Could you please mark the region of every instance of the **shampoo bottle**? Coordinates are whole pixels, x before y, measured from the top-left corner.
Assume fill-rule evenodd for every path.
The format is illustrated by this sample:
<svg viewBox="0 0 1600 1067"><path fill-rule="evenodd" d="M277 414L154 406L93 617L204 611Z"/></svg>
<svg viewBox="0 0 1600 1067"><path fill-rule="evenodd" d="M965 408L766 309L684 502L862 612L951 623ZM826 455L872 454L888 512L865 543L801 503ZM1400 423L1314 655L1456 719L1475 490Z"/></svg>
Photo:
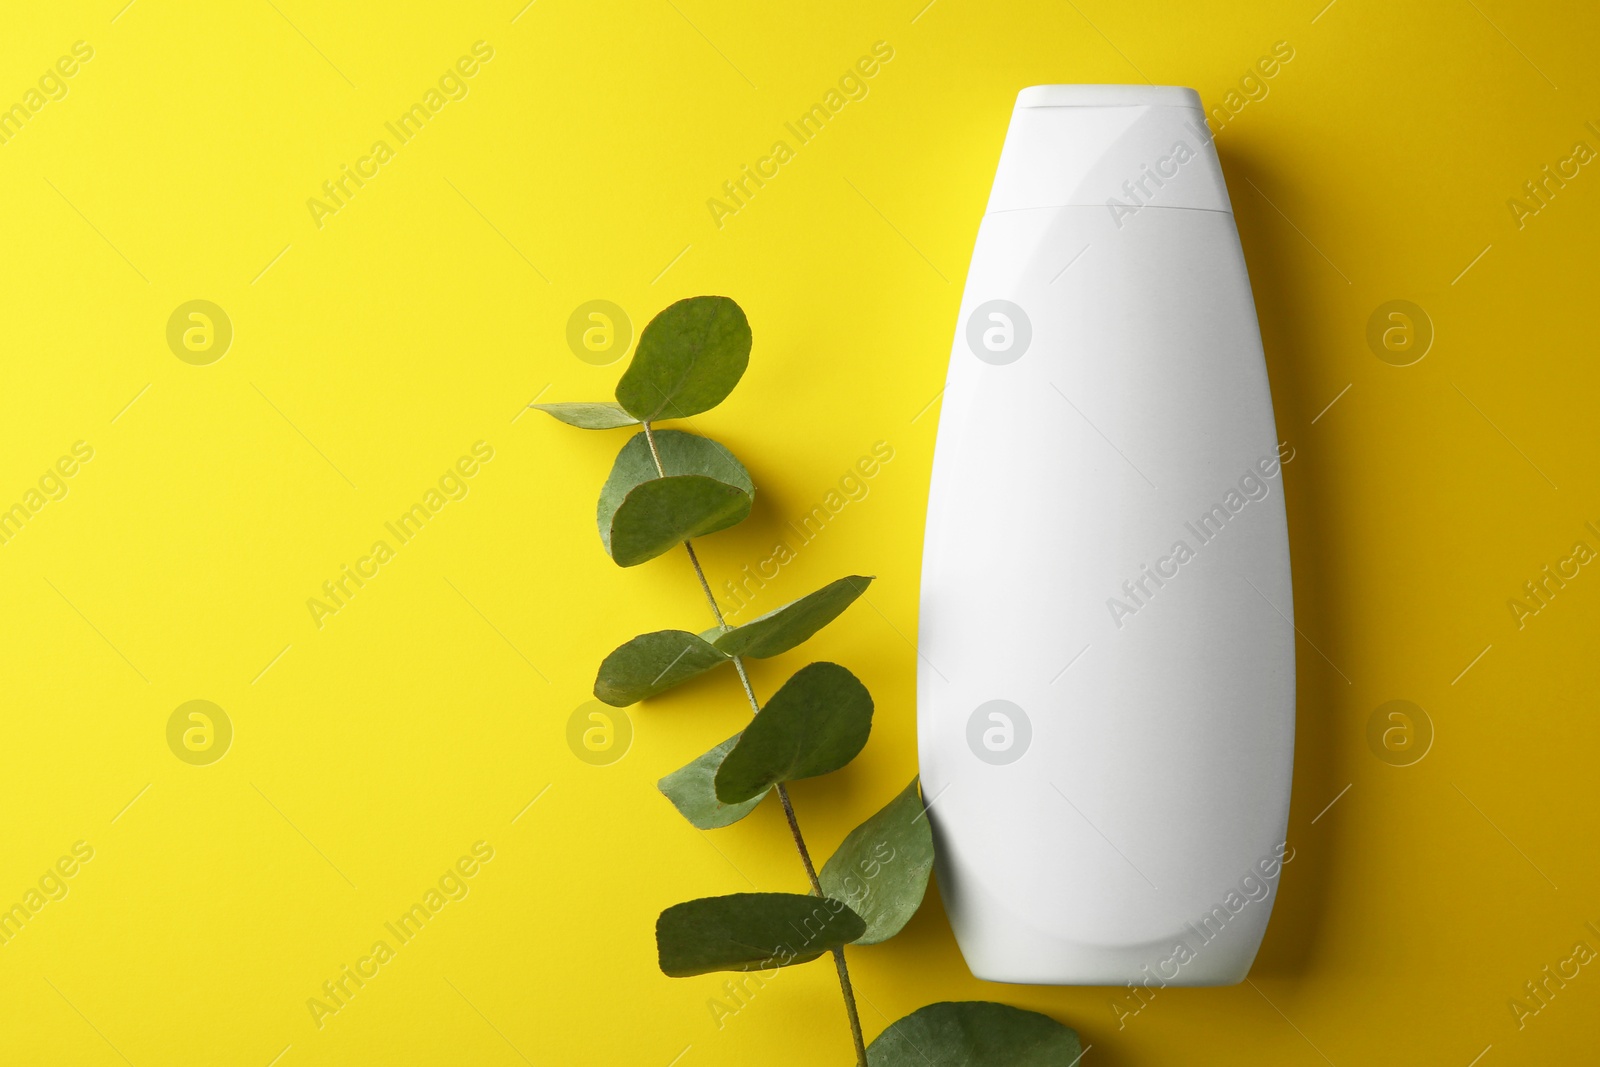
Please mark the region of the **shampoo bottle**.
<svg viewBox="0 0 1600 1067"><path fill-rule="evenodd" d="M1282 468L1294 455L1276 432L1255 308L1226 187L1197 93L1179 87L1054 85L1025 89L1017 99L968 276L942 401L927 517L920 611L918 717L922 787L936 839L940 889L962 953L976 977L1005 982L1086 985L1215 985L1242 981L1261 943L1285 862L1294 729L1294 627Z"/></svg>

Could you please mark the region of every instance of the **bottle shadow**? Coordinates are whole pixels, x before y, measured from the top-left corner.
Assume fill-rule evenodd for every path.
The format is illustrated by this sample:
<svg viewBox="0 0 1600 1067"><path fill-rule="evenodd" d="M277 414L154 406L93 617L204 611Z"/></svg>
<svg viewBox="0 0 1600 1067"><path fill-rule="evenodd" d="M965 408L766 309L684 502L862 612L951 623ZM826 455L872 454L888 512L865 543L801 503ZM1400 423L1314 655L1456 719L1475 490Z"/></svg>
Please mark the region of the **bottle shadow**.
<svg viewBox="0 0 1600 1067"><path fill-rule="evenodd" d="M1329 894L1341 844L1334 819L1313 825L1352 780L1351 769L1337 755L1345 749L1339 717L1355 688L1337 664L1337 643L1327 639L1353 625L1352 612L1339 596L1348 567L1336 539L1322 539L1318 531L1337 529L1340 510L1336 478L1322 476L1335 461L1326 448L1315 444L1313 422L1330 404L1325 374L1311 381L1306 354L1321 350L1328 322L1313 307L1309 295L1328 283L1313 272L1337 270L1309 252L1308 242L1267 196L1294 181L1248 151L1217 144L1251 281L1263 342L1279 439L1295 449L1295 459L1284 466L1282 482L1286 496L1296 628L1297 705L1294 771L1288 838L1294 860L1284 867L1271 920L1251 973L1252 977L1294 978L1313 969L1320 949Z"/></svg>

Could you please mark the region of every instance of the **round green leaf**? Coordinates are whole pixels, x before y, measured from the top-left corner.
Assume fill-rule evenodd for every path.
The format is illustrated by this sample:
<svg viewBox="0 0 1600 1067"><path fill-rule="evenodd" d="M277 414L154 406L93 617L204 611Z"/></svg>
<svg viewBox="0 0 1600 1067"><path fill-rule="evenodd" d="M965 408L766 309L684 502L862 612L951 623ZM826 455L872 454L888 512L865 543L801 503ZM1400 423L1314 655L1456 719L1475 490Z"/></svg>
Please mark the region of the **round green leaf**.
<svg viewBox="0 0 1600 1067"><path fill-rule="evenodd" d="M658 781L658 788L691 824L702 830L725 827L745 817L764 799L766 792L741 803L730 805L722 803L715 795L714 777L723 760L741 736L737 734Z"/></svg>
<svg viewBox="0 0 1600 1067"><path fill-rule="evenodd" d="M867 930L856 944L877 944L894 936L908 923L923 902L934 860L934 846L929 823L915 777L904 791L848 835L818 876L825 895L847 902L867 922Z"/></svg>
<svg viewBox="0 0 1600 1067"><path fill-rule="evenodd" d="M807 665L790 678L768 701L750 723L715 775L715 795L725 804L736 804L760 795L775 784L829 773L847 764L863 749L870 732L874 702L865 687L848 670L836 664L824 662Z"/></svg>
<svg viewBox="0 0 1600 1067"><path fill-rule="evenodd" d="M733 486L700 476L680 476L643 483L628 494L613 519L609 548L614 561L624 567L634 566L660 555L687 540L719 531L742 521L751 511L750 496Z"/></svg>
<svg viewBox="0 0 1600 1067"><path fill-rule="evenodd" d="M606 551L622 566L632 566L667 551L681 541L729 527L747 516L753 502L754 486L745 468L726 448L707 438L675 430L653 432L665 479L658 470L645 433L636 434L623 446L601 491L597 507L597 522Z"/></svg>
<svg viewBox="0 0 1600 1067"><path fill-rule="evenodd" d="M823 897L778 893L747 893L693 900L670 908L661 914L656 925L660 969L670 977L685 977L722 970L760 971L806 962L857 938L864 929L864 923L846 904Z"/></svg>
<svg viewBox="0 0 1600 1067"><path fill-rule="evenodd" d="M699 475L733 486L753 497L754 487L746 469L725 447L705 437L679 431L663 430L652 433L662 462L659 471L650 449L648 436L642 431L630 438L620 451L602 488L597 507L597 522L603 542L609 551L612 520L629 493L643 483L666 476Z"/></svg>
<svg viewBox="0 0 1600 1067"><path fill-rule="evenodd" d="M1041 1014L991 1002L940 1002L925 1007L894 1023L868 1046L868 1067L1074 1067L1083 1052L1077 1032Z"/></svg>
<svg viewBox="0 0 1600 1067"><path fill-rule="evenodd" d="M619 404L630 414L643 421L694 416L717 405L732 391L746 369L752 344L751 330L744 313L732 299L718 296L703 296L681 300L662 311L645 327L630 365L619 381L615 394Z"/></svg>
<svg viewBox="0 0 1600 1067"><path fill-rule="evenodd" d="M838 580L814 592L747 623L721 634L713 642L718 649L731 656L770 657L795 648L836 618L865 591L873 577L853 575Z"/></svg>
<svg viewBox="0 0 1600 1067"><path fill-rule="evenodd" d="M617 404L606 402L569 402L567 403L531 404L530 407L543 411L562 422L579 428L590 429L608 429L640 424L639 420L630 415Z"/></svg>
<svg viewBox="0 0 1600 1067"><path fill-rule="evenodd" d="M696 634L678 630L663 630L638 636L613 651L601 664L594 686L594 694L599 700L616 707L628 706L672 688L730 660Z"/></svg>

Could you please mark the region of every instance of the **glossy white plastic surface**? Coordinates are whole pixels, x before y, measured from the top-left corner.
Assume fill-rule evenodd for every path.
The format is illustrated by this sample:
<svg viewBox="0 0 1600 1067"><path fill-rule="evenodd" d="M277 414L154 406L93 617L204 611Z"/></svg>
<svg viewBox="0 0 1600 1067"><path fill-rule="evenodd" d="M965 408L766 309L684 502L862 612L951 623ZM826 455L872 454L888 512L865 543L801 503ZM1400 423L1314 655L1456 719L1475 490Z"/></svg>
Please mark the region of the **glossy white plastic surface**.
<svg viewBox="0 0 1600 1067"><path fill-rule="evenodd" d="M922 783L937 841L939 887L962 951L975 976L999 981L1059 984L1205 985L1242 981L1264 935L1284 858L1294 731L1294 626L1280 450L1251 290L1220 170L1195 93L1173 88L1045 86L1021 93L969 273L942 403L927 521L919 640L919 737Z"/></svg>

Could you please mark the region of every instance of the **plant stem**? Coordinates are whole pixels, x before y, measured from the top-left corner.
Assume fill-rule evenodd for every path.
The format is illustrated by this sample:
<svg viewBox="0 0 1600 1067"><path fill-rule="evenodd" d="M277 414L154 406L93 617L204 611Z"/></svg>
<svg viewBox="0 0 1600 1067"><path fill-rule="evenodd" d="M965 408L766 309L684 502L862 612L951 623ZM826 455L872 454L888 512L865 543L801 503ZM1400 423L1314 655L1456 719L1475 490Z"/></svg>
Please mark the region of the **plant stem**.
<svg viewBox="0 0 1600 1067"><path fill-rule="evenodd" d="M857 1006L842 946L832 949L859 1067L867 1067L867 1054ZM822 897L823 893L815 867L804 839L788 791L781 782L775 788L787 821L791 835L809 881L812 895ZM715 598L691 541L686 539L683 544L718 627L725 632L730 629ZM742 658L734 655L732 661L754 715L759 713L760 708ZM649 421L644 421L642 425L659 476L666 477Z"/></svg>

